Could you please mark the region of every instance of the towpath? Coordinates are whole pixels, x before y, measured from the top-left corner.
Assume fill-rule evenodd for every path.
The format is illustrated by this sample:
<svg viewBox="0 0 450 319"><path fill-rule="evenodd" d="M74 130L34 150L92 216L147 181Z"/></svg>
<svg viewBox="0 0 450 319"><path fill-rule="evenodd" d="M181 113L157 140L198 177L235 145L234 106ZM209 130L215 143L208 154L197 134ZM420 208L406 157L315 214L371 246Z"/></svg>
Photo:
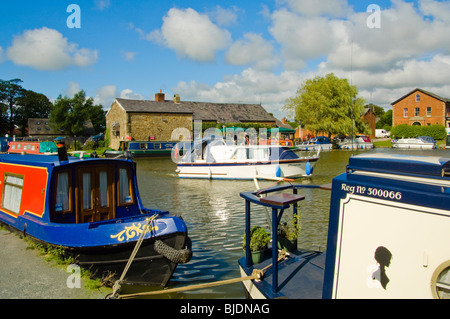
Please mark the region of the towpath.
<svg viewBox="0 0 450 319"><path fill-rule="evenodd" d="M37 251L32 249L27 249L28 243L15 234L3 228L0 231L0 299L100 299L104 298L108 291L88 290L81 288L68 288L67 280L71 274L61 267L53 265L39 256ZM84 287L82 279L80 287Z"/></svg>

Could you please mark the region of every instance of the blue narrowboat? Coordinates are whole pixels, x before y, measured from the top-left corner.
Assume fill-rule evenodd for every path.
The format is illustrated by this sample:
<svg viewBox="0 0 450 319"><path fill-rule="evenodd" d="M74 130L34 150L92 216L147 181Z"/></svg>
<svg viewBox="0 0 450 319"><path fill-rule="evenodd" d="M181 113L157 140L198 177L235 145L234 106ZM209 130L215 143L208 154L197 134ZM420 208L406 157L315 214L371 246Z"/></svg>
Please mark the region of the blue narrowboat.
<svg viewBox="0 0 450 319"><path fill-rule="evenodd" d="M75 257L79 266L94 267L100 275L104 272L114 273L118 276L125 274L122 281L126 283L165 286L171 277L178 263L183 263L189 261L191 254L186 224L180 217L173 216L169 212L144 208L140 198L136 173L136 163L130 160L67 157L67 153L58 148L59 155L0 154L0 221L34 240L64 249L66 253ZM136 247L140 247L125 272L125 268Z"/></svg>
<svg viewBox="0 0 450 319"><path fill-rule="evenodd" d="M127 152L130 153L134 157L170 157L172 153L172 149L176 146L178 142L172 141L121 141L120 146L118 150L106 150L103 155L108 158L118 158L125 157Z"/></svg>
<svg viewBox="0 0 450 319"><path fill-rule="evenodd" d="M434 298L450 298L450 197L450 159L434 157L376 154L351 156L346 172L334 178L332 182L326 251L309 251L295 249L287 255L282 255L274 248L265 260L253 262L249 247L251 231L251 205L265 206L272 210L272 242L278 243L278 226L285 210L292 209L294 216L305 195L313 192L303 190L325 188L317 185L292 185L280 186L253 192L240 193L245 200L246 216L246 256L238 260L242 277L249 277L244 282L248 295L253 298L326 298L411 299ZM307 208L302 206L302 215L307 214Z"/></svg>

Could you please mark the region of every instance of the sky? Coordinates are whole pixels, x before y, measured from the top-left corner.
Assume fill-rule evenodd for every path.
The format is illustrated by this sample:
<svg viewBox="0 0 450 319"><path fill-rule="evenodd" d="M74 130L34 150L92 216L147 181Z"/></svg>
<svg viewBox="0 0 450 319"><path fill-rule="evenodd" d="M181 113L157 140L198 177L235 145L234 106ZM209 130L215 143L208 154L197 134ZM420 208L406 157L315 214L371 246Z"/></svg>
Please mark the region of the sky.
<svg viewBox="0 0 450 319"><path fill-rule="evenodd" d="M154 94L162 90L170 100L176 94L186 101L241 103L260 104L279 119L286 117L293 121L293 116L283 109L287 99L294 96L306 80L332 73L357 86L360 98L389 110L391 103L417 87L450 98L450 1L426 0L271 0L255 1L209 0L131 1L109 0L41 0L37 1L1 0L0 7L0 80L20 78L24 88L45 94L52 101L60 95L70 97L82 89L107 111L116 98L154 100Z"/></svg>

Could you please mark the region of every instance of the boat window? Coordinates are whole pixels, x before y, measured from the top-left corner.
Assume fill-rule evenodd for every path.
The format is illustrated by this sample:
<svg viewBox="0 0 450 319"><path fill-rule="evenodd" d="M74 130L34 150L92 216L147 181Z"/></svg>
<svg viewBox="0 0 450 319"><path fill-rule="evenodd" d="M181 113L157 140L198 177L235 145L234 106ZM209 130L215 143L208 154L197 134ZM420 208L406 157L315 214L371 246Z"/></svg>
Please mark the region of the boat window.
<svg viewBox="0 0 450 319"><path fill-rule="evenodd" d="M438 267L433 274L431 282L432 292L434 298L445 299L450 299L450 261L447 261Z"/></svg>
<svg viewBox="0 0 450 319"><path fill-rule="evenodd" d="M90 172L86 172L82 174L82 179L83 205L83 209L92 209L91 192L92 187L91 182L91 174Z"/></svg>
<svg viewBox="0 0 450 319"><path fill-rule="evenodd" d="M13 174L5 173L2 203L3 208L14 213L19 214L20 210L22 195L23 184L24 180L24 176Z"/></svg>
<svg viewBox="0 0 450 319"><path fill-rule="evenodd" d="M129 169L125 168L120 168L119 171L119 204L121 205L128 204L132 204L133 200L132 201L131 190L131 182L130 178Z"/></svg>
<svg viewBox="0 0 450 319"><path fill-rule="evenodd" d="M141 149L147 149L147 144L145 143L141 143L139 144L140 148Z"/></svg>
<svg viewBox="0 0 450 319"><path fill-rule="evenodd" d="M99 177L100 195L100 207L107 207L108 205L108 172L106 171L100 171Z"/></svg>
<svg viewBox="0 0 450 319"><path fill-rule="evenodd" d="M56 212L62 212L71 211L70 188L70 175L68 171L64 172L58 173L57 178L56 192L55 209Z"/></svg>

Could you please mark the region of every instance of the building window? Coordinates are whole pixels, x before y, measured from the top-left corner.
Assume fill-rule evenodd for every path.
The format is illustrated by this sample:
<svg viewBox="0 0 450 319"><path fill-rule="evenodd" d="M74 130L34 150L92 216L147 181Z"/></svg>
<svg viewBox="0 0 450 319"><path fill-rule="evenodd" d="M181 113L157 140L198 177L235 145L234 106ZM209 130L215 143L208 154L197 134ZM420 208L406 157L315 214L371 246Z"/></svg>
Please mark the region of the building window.
<svg viewBox="0 0 450 319"><path fill-rule="evenodd" d="M14 213L19 214L20 210L24 177L19 175L11 174L5 174L4 183L2 203L2 207L7 210Z"/></svg>
<svg viewBox="0 0 450 319"><path fill-rule="evenodd" d="M420 102L420 94L417 94L416 97L416 102Z"/></svg>
<svg viewBox="0 0 450 319"><path fill-rule="evenodd" d="M431 117L431 107L427 107L427 117Z"/></svg>
<svg viewBox="0 0 450 319"><path fill-rule="evenodd" d="M403 113L405 114L403 115L405 118L408 117L408 108L404 108L403 112L404 111Z"/></svg>
<svg viewBox="0 0 450 319"><path fill-rule="evenodd" d="M415 108L415 115L416 117L420 116L420 108Z"/></svg>

